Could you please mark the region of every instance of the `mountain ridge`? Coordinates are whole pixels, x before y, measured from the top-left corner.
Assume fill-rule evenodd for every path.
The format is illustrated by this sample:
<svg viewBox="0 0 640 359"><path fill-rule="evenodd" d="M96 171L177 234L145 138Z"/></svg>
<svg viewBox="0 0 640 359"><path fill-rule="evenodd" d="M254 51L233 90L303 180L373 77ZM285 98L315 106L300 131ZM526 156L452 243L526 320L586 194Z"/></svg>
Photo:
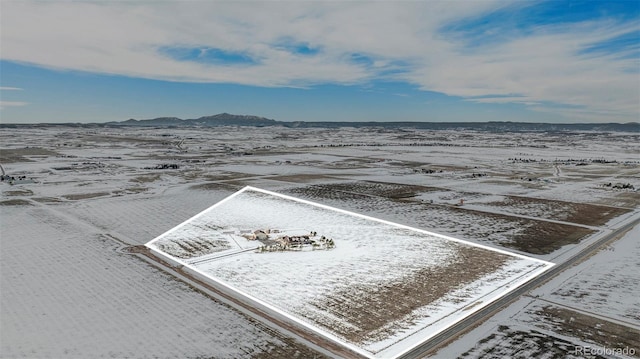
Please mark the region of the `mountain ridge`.
<svg viewBox="0 0 640 359"><path fill-rule="evenodd" d="M369 127L422 129L431 130L470 130L496 132L532 132L585 131L620 132L640 132L640 123L636 122L620 123L545 123L500 121L478 122L447 122L369 121L365 122L347 121L281 121L253 115L237 115L224 112L215 115L203 116L192 119L181 119L177 117L162 117L138 120L132 118L122 121L114 121L102 123L51 123L29 124L16 124L0 123L0 127L8 128L21 127L63 126L84 127L206 127L229 126L245 126L258 127L277 126L289 128L335 128L346 127L365 128Z"/></svg>
<svg viewBox="0 0 640 359"><path fill-rule="evenodd" d="M604 131L627 132L640 132L640 123L635 122L623 123L543 123L500 121L478 122L414 122L402 121L398 122L388 121L369 121L365 122L345 121L281 121L253 115L239 115L224 113L200 117L196 119L181 119L174 117L161 117L152 119L114 122L107 122L106 126L170 126L189 127L240 126L254 126L258 127L273 126L280 126L290 128L328 128L351 127L359 128L372 127L399 128L429 129L434 130L461 129L498 132L547 131Z"/></svg>

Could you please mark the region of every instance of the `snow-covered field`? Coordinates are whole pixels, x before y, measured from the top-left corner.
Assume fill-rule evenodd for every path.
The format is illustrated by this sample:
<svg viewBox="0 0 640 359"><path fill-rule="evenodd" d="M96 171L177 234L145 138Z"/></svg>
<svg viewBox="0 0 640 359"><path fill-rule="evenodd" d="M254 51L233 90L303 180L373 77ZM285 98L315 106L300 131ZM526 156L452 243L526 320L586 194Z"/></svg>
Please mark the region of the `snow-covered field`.
<svg viewBox="0 0 640 359"><path fill-rule="evenodd" d="M0 257L0 358L182 358L211 357L220 358L279 357L320 354L299 344L226 305L213 300L161 270L138 258L120 251L121 245L104 235L102 231L49 209L38 206L12 207L0 206L0 214L2 231Z"/></svg>
<svg viewBox="0 0 640 359"><path fill-rule="evenodd" d="M500 133L367 128L313 129L231 127L170 129L156 128L125 129L121 128L44 127L0 128L0 163L13 182L0 181L0 356L30 358L90 357L279 358L320 355L302 337L266 326L263 318L250 316L197 291L187 282L122 249L145 243L247 185L251 185L375 217L554 262L560 261L637 214L640 203L640 136L636 133ZM401 279L374 287L365 271L376 266L342 263L363 285L349 286L319 275L299 280L331 290L325 308L309 305L299 311L315 318L345 318L361 312L350 324L369 329L353 332L351 339L376 351L375 336L392 338L399 327L426 324L401 320L424 315L415 309L434 298L419 293L438 294L446 290L420 278L447 278L433 268L460 268L464 264L449 260L460 250L472 257L488 254L449 244L436 247L441 257L423 262L418 253L396 248L383 240L378 252L370 252L371 261L386 260L387 270L376 269L370 277L389 281L391 273ZM607 315L607 320L634 324L637 319L637 247L605 250L609 257L566 277L537 300L554 302L546 313L559 314L558 308ZM332 251L245 253L219 258L227 264L219 274L232 277L233 258L263 258L254 267L272 271L274 258L335 255L348 246L338 245ZM501 259L484 256L486 264L471 272L491 271ZM235 268L243 282L253 269ZM413 261L406 269L396 266L403 256ZM362 307L357 300L363 296L376 304ZM296 282L295 276L284 271L281 279ZM272 276L253 278L265 286ZM546 304L539 304L531 312L542 312ZM370 315L373 309L394 315ZM296 298L307 298L305 293L294 293Z"/></svg>
<svg viewBox="0 0 640 359"><path fill-rule="evenodd" d="M601 350L605 348L634 348L635 357L640 357L640 302L638 298L640 257L638 253L640 246L640 224L636 226L621 238L580 264L570 268L557 277L531 292L530 296L524 298L477 329L453 342L433 356L439 358L463 357L468 358L499 358L510 357L525 358L538 357L591 358L625 358L630 356L582 355L576 354L576 348L592 347Z"/></svg>
<svg viewBox="0 0 640 359"><path fill-rule="evenodd" d="M640 328L640 297L637 292L640 287L640 226L636 226L622 238L599 252L587 261L566 271L564 275L548 285L556 287L549 293L542 293L541 297L553 302L581 310L604 315L612 319L636 323Z"/></svg>
<svg viewBox="0 0 640 359"><path fill-rule="evenodd" d="M247 187L150 242L146 245L171 259L208 276L214 281L233 288L239 293L292 318L368 356L379 358L395 357L546 270L553 264L480 246L382 221L378 221L328 207ZM251 231L263 229L284 231L296 228L319 233L334 240L335 248L326 250L263 252L250 249L258 247L257 241L228 234L239 228ZM402 283L412 284L419 278L427 289L438 287L437 281L447 278L446 288L437 296L427 298L404 309L402 295L415 296L408 286L402 288ZM394 301L399 303L379 303L375 300ZM382 321L370 319L387 315ZM377 296L376 292L385 292L386 296ZM198 249L187 253L183 248ZM489 262L481 265L475 261Z"/></svg>

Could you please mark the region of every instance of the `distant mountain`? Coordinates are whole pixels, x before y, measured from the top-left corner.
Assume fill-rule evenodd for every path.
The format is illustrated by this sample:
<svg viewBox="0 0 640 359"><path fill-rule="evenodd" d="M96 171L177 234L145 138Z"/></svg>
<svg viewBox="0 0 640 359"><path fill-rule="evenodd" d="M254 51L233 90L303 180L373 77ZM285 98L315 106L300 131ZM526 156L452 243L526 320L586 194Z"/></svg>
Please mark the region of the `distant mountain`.
<svg viewBox="0 0 640 359"><path fill-rule="evenodd" d="M205 116L195 119L188 119L184 120L176 117L162 117L158 118L141 120L131 119L119 122L110 122L104 124L107 126L147 126L151 127L184 126L203 126L207 127L222 126L270 126L277 125L278 121L262 117L246 115L236 115L225 113L209 116Z"/></svg>
<svg viewBox="0 0 640 359"><path fill-rule="evenodd" d="M241 126L271 126L279 124L279 121L256 116L246 115L236 115L225 113L215 115L201 117L197 119L185 120L190 124L208 126L240 125Z"/></svg>
<svg viewBox="0 0 640 359"><path fill-rule="evenodd" d="M550 132L563 131L640 132L640 123L587 123L583 124L565 123L554 124L546 123L502 122L343 122L324 121L314 122L296 121L292 122L278 121L258 116L244 115L237 115L225 113L184 120L173 117L165 117L143 120L131 119L119 122L109 122L103 125L110 126L151 126L156 127L179 126L195 126L204 127L227 126L254 126L258 127L271 126L279 126L293 128L329 128L352 127L360 128L367 127L398 128L405 128L439 130L470 130L494 132Z"/></svg>
<svg viewBox="0 0 640 359"><path fill-rule="evenodd" d="M125 121L119 122L109 122L106 124L111 124L125 126L178 126L183 125L184 121L176 117L162 117L158 118L145 120L141 120L131 119Z"/></svg>
<svg viewBox="0 0 640 359"><path fill-rule="evenodd" d="M640 133L640 123L636 122L624 123L537 123L515 122L348 122L318 121L314 122L298 121L291 122L279 121L263 117L247 115L237 115L225 113L215 115L205 116L195 119L182 119L174 117L164 117L139 120L133 119L103 123L29 124L12 124L0 123L0 128L62 126L85 127L89 128L96 127L203 127L230 126L250 126L254 127L277 126L292 128L339 128L343 127L366 128L391 128L441 130L467 130L489 132L560 132L583 131L608 132L627 132Z"/></svg>

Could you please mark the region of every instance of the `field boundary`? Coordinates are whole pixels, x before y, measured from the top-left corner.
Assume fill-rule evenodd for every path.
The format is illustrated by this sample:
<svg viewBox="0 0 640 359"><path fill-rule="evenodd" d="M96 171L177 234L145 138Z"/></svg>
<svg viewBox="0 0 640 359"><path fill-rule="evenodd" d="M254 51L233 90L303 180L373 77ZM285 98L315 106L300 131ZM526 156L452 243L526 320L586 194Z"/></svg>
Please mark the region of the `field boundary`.
<svg viewBox="0 0 640 359"><path fill-rule="evenodd" d="M206 273L184 260L175 257L156 248L153 243L181 228L190 222L199 218L215 208L243 193L249 191L257 192L309 205L384 224L475 247L542 264L542 266L526 273L517 278L507 286L508 290L504 291L499 295L481 302L475 301L456 310L466 312L459 319L442 328L437 329L418 341L414 341L389 358L397 358L412 350L436 335L504 296L515 290L527 282L537 277L555 265L554 263L501 249L471 242L384 220L282 194L250 186L246 186L215 204L158 236L144 245L153 253L160 258L166 259L168 263L189 272L195 277L209 282L219 290L236 297L240 300L258 308L262 311L281 318L300 326L367 358L376 359L380 353L386 352L386 347L375 354L348 342L324 330L266 302ZM400 341L404 341L411 337L424 334L428 327L418 330Z"/></svg>

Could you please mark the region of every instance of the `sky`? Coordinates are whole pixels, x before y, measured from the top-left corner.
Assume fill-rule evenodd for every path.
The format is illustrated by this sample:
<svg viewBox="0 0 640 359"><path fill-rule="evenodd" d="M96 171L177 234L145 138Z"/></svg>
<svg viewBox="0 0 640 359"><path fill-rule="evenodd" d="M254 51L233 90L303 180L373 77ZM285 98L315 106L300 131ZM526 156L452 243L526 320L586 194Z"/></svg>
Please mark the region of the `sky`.
<svg viewBox="0 0 640 359"><path fill-rule="evenodd" d="M640 122L640 1L500 1L496 0L410 1L262 1L56 1L0 0L0 123L99 122L162 117L196 118L223 112L261 116L282 121L449 121L580 122Z"/></svg>

